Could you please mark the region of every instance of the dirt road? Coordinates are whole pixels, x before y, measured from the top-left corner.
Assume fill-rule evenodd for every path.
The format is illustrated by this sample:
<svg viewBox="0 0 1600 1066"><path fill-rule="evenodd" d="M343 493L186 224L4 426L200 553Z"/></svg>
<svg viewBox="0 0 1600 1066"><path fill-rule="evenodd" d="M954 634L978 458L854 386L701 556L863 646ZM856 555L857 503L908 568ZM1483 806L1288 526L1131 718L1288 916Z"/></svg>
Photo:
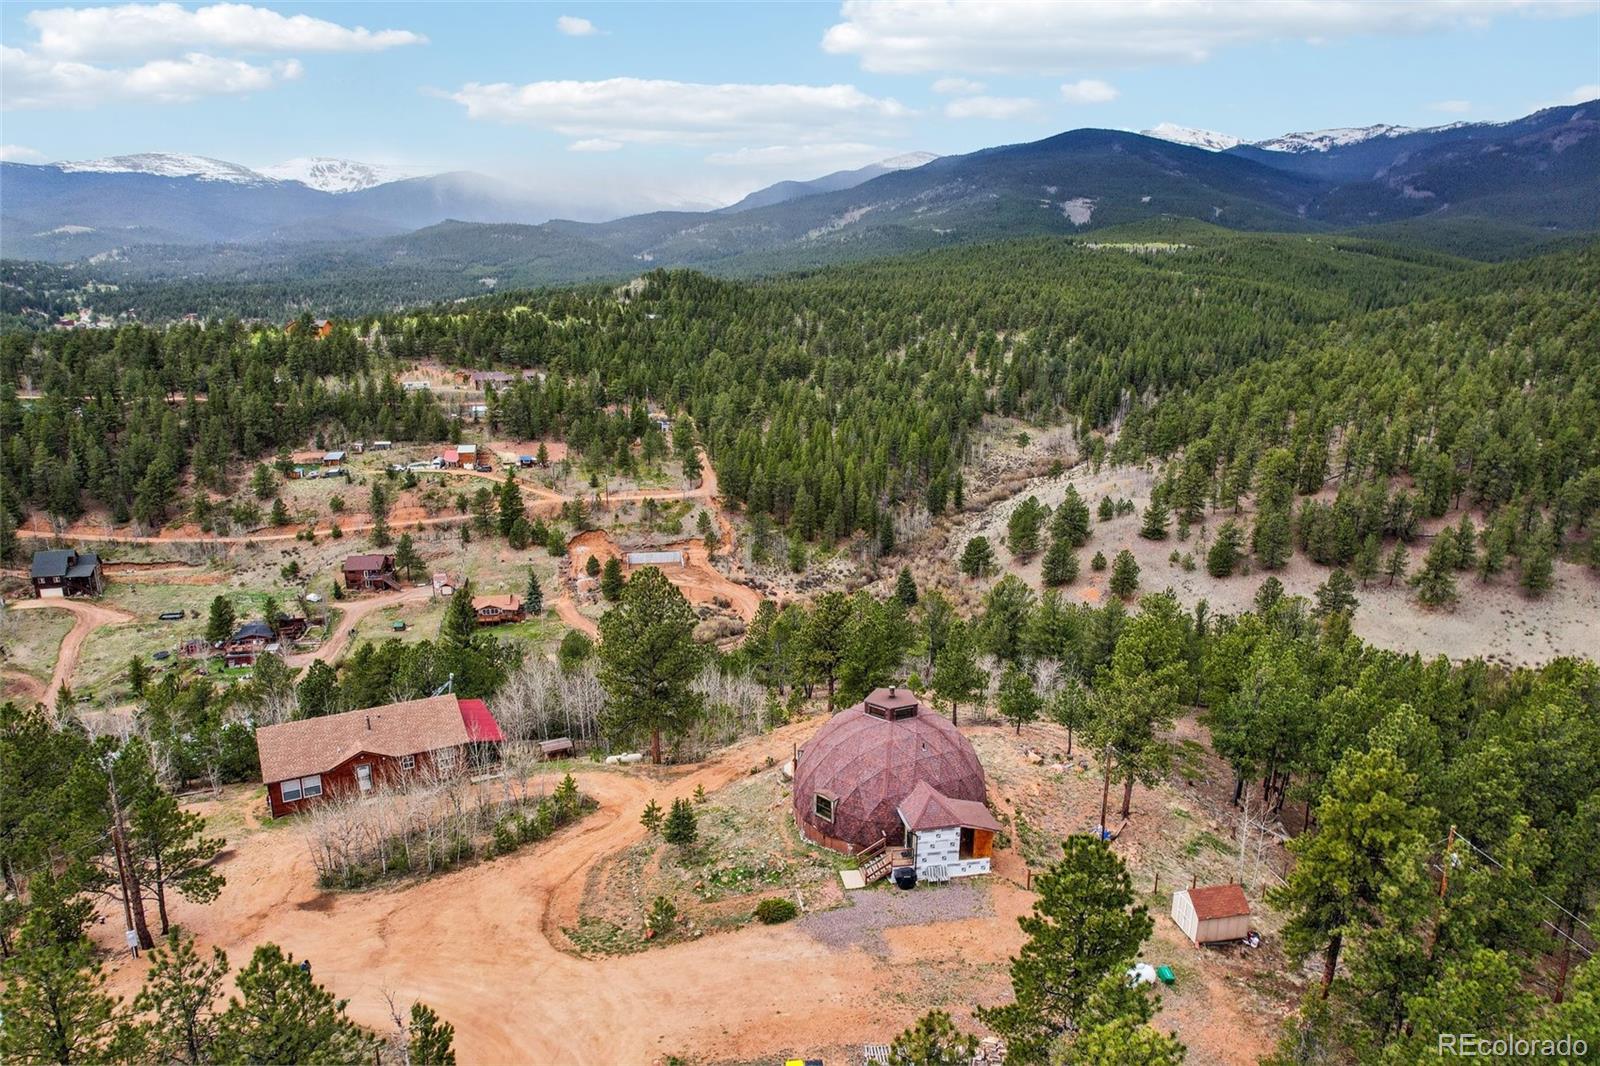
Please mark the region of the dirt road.
<svg viewBox="0 0 1600 1066"><path fill-rule="evenodd" d="M53 707L60 690L67 685L79 661L83 645L89 634L99 627L133 620L132 616L123 611L82 599L53 598L24 600L10 604L10 610L63 609L74 615L74 624L62 641L53 673L42 699L47 706Z"/></svg>
<svg viewBox="0 0 1600 1066"><path fill-rule="evenodd" d="M431 594L431 586L421 586L393 592L375 594L340 602L341 616L334 630L315 651L287 656L285 660L289 666L297 668L315 661L333 663L349 644L358 624L374 611L403 604L425 601Z"/></svg>
<svg viewBox="0 0 1600 1066"><path fill-rule="evenodd" d="M422 998L455 1025L462 1063L648 1063L667 1053L695 1052L709 1058L773 1058L781 1049L828 1046L900 1030L906 1021L887 997L863 996L863 968L874 965L872 958L828 948L792 925L751 928L629 956L588 959L568 955L551 943L551 932L573 921L591 866L643 835L637 816L651 796L661 803L690 795L698 784L711 792L771 756L778 759L819 723L808 720L724 752L720 758L666 784L631 771L580 774L580 787L599 801L601 810L541 846L403 888L351 894L320 893L314 886L297 828L244 831L221 869L228 882L219 900L204 907L177 900L174 916L205 945L221 945L238 967L256 944L271 940L312 963L317 979L351 1002L352 1017L375 1028L388 1025L385 989L402 1002ZM111 987L130 995L147 964L119 958ZM230 793L223 806L257 808L253 793ZM98 930L108 942L121 936L113 921ZM803 997L789 978L804 974ZM219 804L203 803L200 812L215 815Z"/></svg>

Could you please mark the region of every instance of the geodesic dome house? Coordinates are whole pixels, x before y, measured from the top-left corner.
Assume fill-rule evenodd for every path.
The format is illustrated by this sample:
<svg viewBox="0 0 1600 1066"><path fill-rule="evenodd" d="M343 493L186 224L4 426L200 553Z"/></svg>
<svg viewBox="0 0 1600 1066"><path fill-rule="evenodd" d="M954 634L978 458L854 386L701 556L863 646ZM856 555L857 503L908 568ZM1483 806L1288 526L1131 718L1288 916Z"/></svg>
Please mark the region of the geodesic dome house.
<svg viewBox="0 0 1600 1066"><path fill-rule="evenodd" d="M839 851L853 852L876 844L886 836L891 846L902 840L907 828L897 808L921 782L948 799L983 802L986 795L983 769L971 744L948 720L921 704L915 695L904 688L877 688L862 702L841 712L823 726L798 753L793 784L794 814L803 833L812 841Z"/></svg>

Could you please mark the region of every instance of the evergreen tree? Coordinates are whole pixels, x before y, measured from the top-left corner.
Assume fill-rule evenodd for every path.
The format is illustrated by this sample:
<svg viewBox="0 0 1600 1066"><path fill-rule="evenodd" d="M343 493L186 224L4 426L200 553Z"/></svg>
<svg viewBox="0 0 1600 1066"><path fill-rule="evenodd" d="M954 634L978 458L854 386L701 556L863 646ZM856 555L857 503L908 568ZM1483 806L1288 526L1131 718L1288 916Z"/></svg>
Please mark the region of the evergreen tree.
<svg viewBox="0 0 1600 1066"><path fill-rule="evenodd" d="M1315 590L1314 596L1316 604L1315 614L1322 616L1341 613L1353 613L1358 604L1354 581L1344 570L1336 568L1329 575L1326 581Z"/></svg>
<svg viewBox="0 0 1600 1066"><path fill-rule="evenodd" d="M1051 520L1051 535L1053 540L1064 541L1074 550L1086 543L1090 535L1090 513L1087 505L1078 492L1075 486L1069 483L1065 491L1064 498L1053 514Z"/></svg>
<svg viewBox="0 0 1600 1066"><path fill-rule="evenodd" d="M477 618L473 605L473 591L471 579L464 578L456 588L447 605L445 614L440 624L439 639L443 644L456 648L471 648L476 646L479 640Z"/></svg>
<svg viewBox="0 0 1600 1066"><path fill-rule="evenodd" d="M106 978L91 943L80 935L63 941L49 925L46 911L37 911L23 928L16 949L6 963L5 982L0 989L0 1060L21 1063L91 1063L105 1061L107 1048L119 1019L118 1003L103 991Z"/></svg>
<svg viewBox="0 0 1600 1066"><path fill-rule="evenodd" d="M1007 543L1013 555L1027 559L1038 552L1040 532L1046 515L1046 510L1036 497L1030 495L1013 508L1007 524Z"/></svg>
<svg viewBox="0 0 1600 1066"><path fill-rule="evenodd" d="M1102 572L1106 570L1108 563L1103 551L1097 551L1091 561L1091 569L1096 572Z"/></svg>
<svg viewBox="0 0 1600 1066"><path fill-rule="evenodd" d="M609 602L617 602L621 597L625 586L625 582L620 561L616 556L608 558L603 568L600 583L600 588L603 598Z"/></svg>
<svg viewBox="0 0 1600 1066"><path fill-rule="evenodd" d="M531 565L528 569L528 579L523 599L526 612L531 616L536 617L544 613L543 592L535 570Z"/></svg>
<svg viewBox="0 0 1600 1066"><path fill-rule="evenodd" d="M660 806L652 796L642 812L640 820L643 827L652 834L660 832L663 826L664 815Z"/></svg>
<svg viewBox="0 0 1600 1066"><path fill-rule="evenodd" d="M894 599L908 610L916 605L918 601L918 592L915 581L908 567L902 567L897 577L894 592Z"/></svg>
<svg viewBox="0 0 1600 1066"><path fill-rule="evenodd" d="M998 1008L979 1008L978 1017L1006 1041L1008 1062L1045 1064L1055 1041L1078 1031L1090 1017L1091 1002L1108 979L1120 982L1153 928L1153 922L1136 897L1125 866L1103 841L1076 834L1063 843L1063 859L1033 880L1038 897L1030 914L1018 920L1028 939L1010 965L1014 1002Z"/></svg>
<svg viewBox="0 0 1600 1066"><path fill-rule="evenodd" d="M1223 523L1206 555L1206 565L1208 573L1213 577L1220 578L1231 576L1236 571L1243 554L1243 534L1237 522L1230 518Z"/></svg>
<svg viewBox="0 0 1600 1066"><path fill-rule="evenodd" d="M996 559L993 549L986 538L980 535L970 539L963 550L960 561L961 573L970 578L976 578L992 573L996 565Z"/></svg>
<svg viewBox="0 0 1600 1066"><path fill-rule="evenodd" d="M608 734L617 738L646 733L649 737L652 763L661 763L663 734L680 735L702 711L702 696L692 687L704 659L692 636L698 619L682 593L656 567L643 567L626 583L618 603L600 619L600 679L610 698L603 724Z"/></svg>
<svg viewBox="0 0 1600 1066"><path fill-rule="evenodd" d="M1446 528L1435 540L1425 558L1422 568L1408 581L1415 590L1419 601L1429 607L1453 606L1458 597L1455 575L1455 553L1453 532Z"/></svg>
<svg viewBox="0 0 1600 1066"><path fill-rule="evenodd" d="M1071 583L1077 579L1080 565L1070 540L1057 536L1051 542L1044 556L1041 568L1041 579L1044 584L1051 587L1060 587Z"/></svg>
<svg viewBox="0 0 1600 1066"><path fill-rule="evenodd" d="M1097 510L1098 517L1101 522L1111 521L1115 517L1114 506L1111 499L1108 495L1102 497Z"/></svg>
<svg viewBox="0 0 1600 1066"><path fill-rule="evenodd" d="M1001 716L1014 725L1018 736L1023 725L1037 720L1043 703L1029 674L1013 663L1003 673L998 690L998 707Z"/></svg>
<svg viewBox="0 0 1600 1066"><path fill-rule="evenodd" d="M137 654L130 658L126 674L126 680L130 691L134 697L142 696L149 678L150 671L143 658Z"/></svg>
<svg viewBox="0 0 1600 1066"><path fill-rule="evenodd" d="M1397 580L1401 579L1405 576L1409 563L1409 555L1403 543L1396 543L1393 550L1386 558L1384 566L1384 573L1387 578L1387 587L1392 587Z"/></svg>
<svg viewBox="0 0 1600 1066"><path fill-rule="evenodd" d="M291 516L282 498L278 497L274 499L270 514L270 525L274 527L281 527L291 524Z"/></svg>
<svg viewBox="0 0 1600 1066"><path fill-rule="evenodd" d="M1113 564L1109 587L1112 593L1122 599L1128 599L1138 590L1140 569L1131 552L1124 549L1119 551Z"/></svg>
<svg viewBox="0 0 1600 1066"><path fill-rule="evenodd" d="M416 576L423 568L424 564L416 549L412 538L408 532L402 535L396 545L394 560L396 570L409 580L415 580Z"/></svg>
<svg viewBox="0 0 1600 1066"><path fill-rule="evenodd" d="M684 799L680 798L674 800L663 825L663 837L669 843L686 849L697 840L697 819L691 803Z"/></svg>
<svg viewBox="0 0 1600 1066"><path fill-rule="evenodd" d="M315 660L308 666L304 676L295 689L297 704L302 718L316 717L332 713L335 709L337 689L337 676L333 667L321 660Z"/></svg>
<svg viewBox="0 0 1600 1066"><path fill-rule="evenodd" d="M233 633L236 619L233 607L227 597L219 595L213 598L209 610L206 632L206 639L213 643L225 640Z"/></svg>
<svg viewBox="0 0 1600 1066"><path fill-rule="evenodd" d="M209 960L199 954L191 937L172 929L161 944L152 950L143 986L133 1002L135 1010L150 1017L143 1025L146 1046L159 1061L197 1065L210 1062L218 1028L217 1000L230 965L221 949L213 946Z"/></svg>
<svg viewBox="0 0 1600 1066"><path fill-rule="evenodd" d="M969 1066L980 1048L976 1036L959 1032L947 1011L931 1010L922 1016L914 1025L898 1035L889 1047L889 1066Z"/></svg>
<svg viewBox="0 0 1600 1066"><path fill-rule="evenodd" d="M1142 538L1154 540L1164 540L1169 535L1170 511L1164 499L1164 494L1159 490L1153 493L1149 504L1144 512L1139 533Z"/></svg>
<svg viewBox="0 0 1600 1066"><path fill-rule="evenodd" d="M455 1030L452 1024L443 1021L433 1009L418 1001L412 1005L408 1030L408 1050L409 1066L456 1066L456 1057L453 1044Z"/></svg>
<svg viewBox="0 0 1600 1066"><path fill-rule="evenodd" d="M237 974L238 993L218 1018L213 1060L220 1063L320 1063L361 1065L371 1060L374 1041L345 1016L346 1001L338 1000L311 979L311 974L273 944L257 946L250 962Z"/></svg>
<svg viewBox="0 0 1600 1066"><path fill-rule="evenodd" d="M932 683L935 696L950 703L952 724L958 724L959 706L964 703L970 704L981 698L987 688L988 676L978 663L977 643L970 623L957 619L949 623L946 639L938 657Z"/></svg>
<svg viewBox="0 0 1600 1066"><path fill-rule="evenodd" d="M505 481L501 485L497 496L498 528L501 535L509 539L518 520L526 521L526 512L520 490L513 471L508 470Z"/></svg>
<svg viewBox="0 0 1600 1066"><path fill-rule="evenodd" d="M1417 783L1391 749L1349 752L1335 766L1316 810L1317 830L1291 840L1289 848L1297 859L1285 883L1268 894L1272 903L1290 915L1284 930L1285 946L1295 958L1317 952L1323 956L1322 996L1326 998L1334 980L1345 939L1359 934L1362 920L1386 897L1415 881L1425 856L1429 815L1412 807L1407 800Z"/></svg>
<svg viewBox="0 0 1600 1066"><path fill-rule="evenodd" d="M1528 595L1535 598L1541 597L1553 587L1553 555L1548 538L1542 534L1535 537L1520 561L1519 583Z"/></svg>

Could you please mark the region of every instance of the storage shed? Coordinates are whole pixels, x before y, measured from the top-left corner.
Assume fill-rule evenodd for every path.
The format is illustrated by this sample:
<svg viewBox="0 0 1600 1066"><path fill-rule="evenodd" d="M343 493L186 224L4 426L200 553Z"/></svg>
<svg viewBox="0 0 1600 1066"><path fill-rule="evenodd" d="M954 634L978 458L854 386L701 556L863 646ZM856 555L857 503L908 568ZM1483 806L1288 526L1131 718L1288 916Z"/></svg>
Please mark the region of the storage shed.
<svg viewBox="0 0 1600 1066"><path fill-rule="evenodd" d="M1221 884L1180 890L1174 893L1171 912L1172 920L1196 946L1245 939L1250 928L1250 907L1240 884Z"/></svg>

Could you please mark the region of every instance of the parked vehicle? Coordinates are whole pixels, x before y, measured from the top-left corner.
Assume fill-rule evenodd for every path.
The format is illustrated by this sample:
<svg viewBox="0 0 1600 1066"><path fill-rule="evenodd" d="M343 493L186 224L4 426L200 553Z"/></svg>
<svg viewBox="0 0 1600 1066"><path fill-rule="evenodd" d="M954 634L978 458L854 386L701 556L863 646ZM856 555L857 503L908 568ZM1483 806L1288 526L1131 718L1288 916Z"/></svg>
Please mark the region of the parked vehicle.
<svg viewBox="0 0 1600 1066"><path fill-rule="evenodd" d="M493 472L493 466L488 463L478 462L473 468L478 472Z"/></svg>
<svg viewBox="0 0 1600 1066"><path fill-rule="evenodd" d="M159 613L159 620L166 621L175 621L182 620L187 616L183 610L172 610Z"/></svg>
<svg viewBox="0 0 1600 1066"><path fill-rule="evenodd" d="M423 461L412 462L403 469L414 471L419 471L437 468L439 464L437 460L431 462Z"/></svg>

